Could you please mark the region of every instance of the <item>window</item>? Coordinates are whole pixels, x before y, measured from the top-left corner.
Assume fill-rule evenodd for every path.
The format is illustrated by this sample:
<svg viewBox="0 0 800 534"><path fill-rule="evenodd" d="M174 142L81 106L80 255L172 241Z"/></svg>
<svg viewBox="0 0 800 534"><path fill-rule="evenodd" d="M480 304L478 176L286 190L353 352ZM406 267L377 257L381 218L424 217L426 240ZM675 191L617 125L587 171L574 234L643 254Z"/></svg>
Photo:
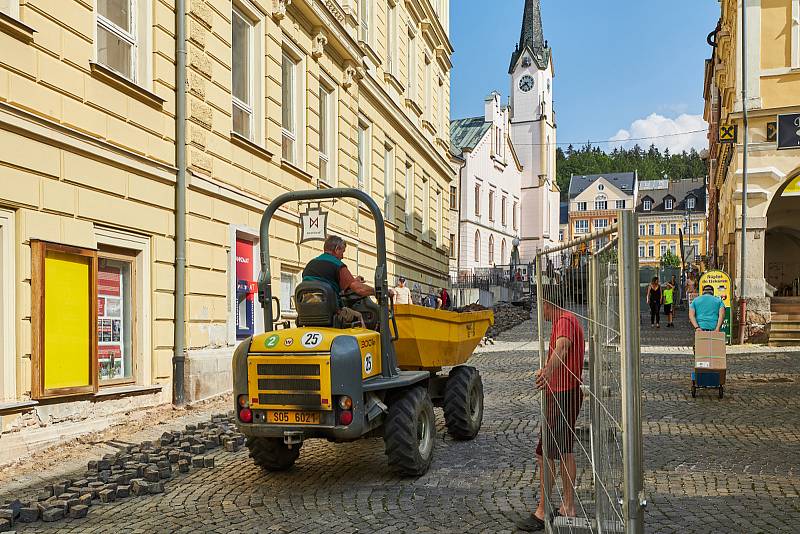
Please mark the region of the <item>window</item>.
<svg viewBox="0 0 800 534"><path fill-rule="evenodd" d="M691 196L687 198L686 205L687 209L691 210L695 209L696 205L696 198Z"/></svg>
<svg viewBox="0 0 800 534"><path fill-rule="evenodd" d="M578 202L577 205L577 211L587 211L587 202Z"/></svg>
<svg viewBox="0 0 800 534"><path fill-rule="evenodd" d="M16 400L17 396L16 379L16 326L17 328L15 301L16 290L15 267L15 237L14 212L0 209L0 292L3 296L0 306L0 403L5 400Z"/></svg>
<svg viewBox="0 0 800 534"><path fill-rule="evenodd" d="M414 199L415 195L414 188L414 165L411 161L406 164L405 175L405 222L406 232L413 233L414 228L413 223Z"/></svg>
<svg viewBox="0 0 800 534"><path fill-rule="evenodd" d="M454 258L456 257L455 253L456 247L456 235L451 233L450 235L449 246L449 254L450 258Z"/></svg>
<svg viewBox="0 0 800 534"><path fill-rule="evenodd" d="M254 38L253 24L241 11L234 7L232 13L232 106L233 132L252 140L253 136L253 84L254 80L253 71L253 52Z"/></svg>
<svg viewBox="0 0 800 534"><path fill-rule="evenodd" d="M477 218L481 215L480 207L481 209L481 186L476 183L474 193L474 213Z"/></svg>
<svg viewBox="0 0 800 534"><path fill-rule="evenodd" d="M14 18L19 18L19 0L0 0L0 12L4 13Z"/></svg>
<svg viewBox="0 0 800 534"><path fill-rule="evenodd" d="M648 235L650 236L654 236L655 234L655 224L649 224L648 227Z"/></svg>
<svg viewBox="0 0 800 534"><path fill-rule="evenodd" d="M594 225L595 229L603 229L608 227L609 223L608 219L597 219L594 221Z"/></svg>
<svg viewBox="0 0 800 534"><path fill-rule="evenodd" d="M371 188L371 134L369 125L365 122L359 121L358 130L358 155L357 188L370 194Z"/></svg>
<svg viewBox="0 0 800 534"><path fill-rule="evenodd" d="M134 0L97 0L97 27L96 46L97 62L115 71L135 83L138 81L137 49L139 42L137 35L137 20Z"/></svg>
<svg viewBox="0 0 800 534"><path fill-rule="evenodd" d="M133 313L135 309L134 298L134 280L133 257L100 251L98 255L97 280L97 342L98 376L100 383L133 381L133 339L132 330L134 323Z"/></svg>
<svg viewBox="0 0 800 534"><path fill-rule="evenodd" d="M422 234L423 240L428 241L430 240L430 228L431 206L430 207L431 199L431 191L430 180L428 176L424 174L423 179L423 198L422 221Z"/></svg>
<svg viewBox="0 0 800 534"><path fill-rule="evenodd" d="M791 40L792 44L791 55L791 67L794 69L800 69L800 0L792 0L792 9Z"/></svg>
<svg viewBox="0 0 800 534"><path fill-rule="evenodd" d="M507 197L503 196L501 202L501 223L503 227L507 226Z"/></svg>
<svg viewBox="0 0 800 534"><path fill-rule="evenodd" d="M394 207L395 185L395 164L394 147L390 144L386 144L384 150L384 214L386 221L394 223Z"/></svg>
<svg viewBox="0 0 800 534"><path fill-rule="evenodd" d="M643 200L643 210L646 211L651 211L652 209L652 200L648 198Z"/></svg>
<svg viewBox="0 0 800 534"><path fill-rule="evenodd" d="M301 142L303 127L302 117L303 113L302 83L299 75L300 61L285 51L283 52L282 60L282 158L293 164L298 164L300 160L298 146Z"/></svg>
<svg viewBox="0 0 800 534"><path fill-rule="evenodd" d="M699 243L695 242L692 244L692 248L693 254L695 259L699 258L700 254Z"/></svg>
<svg viewBox="0 0 800 534"><path fill-rule="evenodd" d="M605 187L604 184L599 184L598 187L598 191L604 191Z"/></svg>
<svg viewBox="0 0 800 534"><path fill-rule="evenodd" d="M505 263L507 257L506 252L506 241L504 237L501 242L500 255L500 263L503 264Z"/></svg>
<svg viewBox="0 0 800 534"><path fill-rule="evenodd" d="M676 235L678 232L677 227L677 223L671 223L670 226L670 234L672 235Z"/></svg>
<svg viewBox="0 0 800 534"><path fill-rule="evenodd" d="M603 195L601 195L595 198L595 205L594 209L599 211L600 210L607 210L608 206L607 197Z"/></svg>
<svg viewBox="0 0 800 534"><path fill-rule="evenodd" d="M426 52L425 59L424 82L424 103L425 111L424 109L425 116L429 122L432 122L433 109L432 80L432 63Z"/></svg>
<svg viewBox="0 0 800 534"><path fill-rule="evenodd" d="M441 190L437 188L435 197L436 205L436 210L435 214L436 218L436 247L441 248L443 244L442 242L443 238L444 225L444 221L442 205L443 200L442 199L443 194Z"/></svg>
<svg viewBox="0 0 800 534"><path fill-rule="evenodd" d="M615 205L616 209L625 209L626 205L626 201L624 200L615 200L616 204Z"/></svg>
<svg viewBox="0 0 800 534"><path fill-rule="evenodd" d="M575 220L575 234L584 234L589 232L589 220Z"/></svg>
<svg viewBox="0 0 800 534"><path fill-rule="evenodd" d="M457 197L457 187L455 186L450 186L450 200L449 204L451 210L457 210L458 208Z"/></svg>
<svg viewBox="0 0 800 534"><path fill-rule="evenodd" d="M417 97L417 48L416 37L414 33L410 31L408 35L407 64L407 86L408 98L414 101Z"/></svg>
<svg viewBox="0 0 800 534"><path fill-rule="evenodd" d="M359 18L360 28L359 37L361 41L368 44L372 43L371 34L372 36L371 4L373 0L360 0L359 5Z"/></svg>
<svg viewBox="0 0 800 534"><path fill-rule="evenodd" d="M660 246L660 256L665 256L667 251L667 245L663 243Z"/></svg>
<svg viewBox="0 0 800 534"><path fill-rule="evenodd" d="M643 245L639 245L639 257L641 258L645 257L645 245L641 244Z"/></svg>
<svg viewBox="0 0 800 534"><path fill-rule="evenodd" d="M333 184L337 181L336 177L335 148L337 116L335 94L331 86L321 83L319 91L319 134L320 138L319 143L319 179L327 183Z"/></svg>
<svg viewBox="0 0 800 534"><path fill-rule="evenodd" d="M488 217L490 222L494 222L494 216L495 192L492 190L489 191L488 210Z"/></svg>
<svg viewBox="0 0 800 534"><path fill-rule="evenodd" d="M512 211L513 225L513 229L516 231L518 228L518 202L515 201L513 204Z"/></svg>
<svg viewBox="0 0 800 534"><path fill-rule="evenodd" d="M488 246L488 261L489 265L494 265L494 239L493 235L489 235Z"/></svg>
<svg viewBox="0 0 800 534"><path fill-rule="evenodd" d="M700 232L700 227L699 223L692 223L692 234L694 235L698 235Z"/></svg>
<svg viewBox="0 0 800 534"><path fill-rule="evenodd" d="M449 116L445 100L445 90L444 81L440 76L437 86L437 100L439 120L439 131L441 137L447 137L449 134Z"/></svg>
<svg viewBox="0 0 800 534"><path fill-rule="evenodd" d="M640 224L639 227L639 235L642 236L646 235L645 225L644 224Z"/></svg>
<svg viewBox="0 0 800 534"><path fill-rule="evenodd" d="M655 250L654 245L653 243L649 243L648 246L648 257L654 257L654 252Z"/></svg>
<svg viewBox="0 0 800 534"><path fill-rule="evenodd" d="M668 210L672 210L674 207L674 200L671 198L666 198L665 201L665 209Z"/></svg>
<svg viewBox="0 0 800 534"><path fill-rule="evenodd" d="M666 223L662 223L660 226L660 234L662 235L666 235L667 233L667 225Z"/></svg>
<svg viewBox="0 0 800 534"><path fill-rule="evenodd" d="M563 242L564 240L564 231L565 230L561 229L559 231L559 242Z"/></svg>
<svg viewBox="0 0 800 534"><path fill-rule="evenodd" d="M290 313L295 312L295 306L294 295L297 283L297 273L281 271L280 280L281 285L280 287L281 295L280 297L281 313Z"/></svg>
<svg viewBox="0 0 800 534"><path fill-rule="evenodd" d="M480 235L479 231L476 230L475 236L474 239L474 261L477 263L481 262L480 261L480 246L481 242Z"/></svg>
<svg viewBox="0 0 800 534"><path fill-rule="evenodd" d="M387 5L387 25L386 48L387 70L391 75L396 75L396 65L397 61L396 57L397 53L397 7L394 0L388 0Z"/></svg>

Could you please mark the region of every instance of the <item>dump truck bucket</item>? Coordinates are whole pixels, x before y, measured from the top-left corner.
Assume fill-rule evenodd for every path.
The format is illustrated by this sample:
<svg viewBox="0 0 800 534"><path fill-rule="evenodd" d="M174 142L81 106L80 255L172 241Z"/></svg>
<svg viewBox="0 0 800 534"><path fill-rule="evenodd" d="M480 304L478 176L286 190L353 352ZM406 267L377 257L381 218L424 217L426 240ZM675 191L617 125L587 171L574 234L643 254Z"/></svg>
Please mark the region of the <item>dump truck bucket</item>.
<svg viewBox="0 0 800 534"><path fill-rule="evenodd" d="M413 305L396 305L394 310L399 338L395 343L395 347L399 367L403 370L430 369L460 365L468 360L488 329L495 322L492 311L482 311L462 313L434 309Z"/></svg>

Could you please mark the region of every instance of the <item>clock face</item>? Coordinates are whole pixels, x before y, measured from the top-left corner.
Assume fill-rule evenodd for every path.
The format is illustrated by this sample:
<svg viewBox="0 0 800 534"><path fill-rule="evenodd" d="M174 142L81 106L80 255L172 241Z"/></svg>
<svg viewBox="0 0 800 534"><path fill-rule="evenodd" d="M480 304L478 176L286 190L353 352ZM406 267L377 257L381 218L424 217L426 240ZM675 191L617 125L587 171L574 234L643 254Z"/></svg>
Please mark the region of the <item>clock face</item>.
<svg viewBox="0 0 800 534"><path fill-rule="evenodd" d="M528 92L533 89L534 85L534 80L530 75L526 75L521 78L519 85L520 89L524 92Z"/></svg>

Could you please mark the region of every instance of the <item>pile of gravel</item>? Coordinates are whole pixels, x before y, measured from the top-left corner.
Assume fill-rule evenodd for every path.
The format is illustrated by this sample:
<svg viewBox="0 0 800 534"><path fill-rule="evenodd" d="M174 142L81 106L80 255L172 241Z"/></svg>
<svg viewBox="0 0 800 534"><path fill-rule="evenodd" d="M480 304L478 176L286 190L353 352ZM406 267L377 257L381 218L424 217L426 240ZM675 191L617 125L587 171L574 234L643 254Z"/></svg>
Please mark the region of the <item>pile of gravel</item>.
<svg viewBox="0 0 800 534"><path fill-rule="evenodd" d="M494 313L495 323L487 332L486 337L493 338L499 334L512 328L530 319L531 317L531 311L527 310L523 307L508 303L497 303L492 309Z"/></svg>
<svg viewBox="0 0 800 534"><path fill-rule="evenodd" d="M85 475L79 479L69 479L44 486L34 501L10 500L0 507L0 532L10 531L16 523L31 523L41 520L47 522L57 521L66 517L75 518L85 517L93 504L108 503L131 497L163 493L165 481L172 479L174 473L187 473L192 468L213 468L215 464L214 457L205 455L210 451L222 447L227 452L236 452L245 444L245 436L236 429L232 413L213 415L210 421L186 425L184 431L166 432L157 440L122 446L120 452L104 455L102 459L89 461Z"/></svg>

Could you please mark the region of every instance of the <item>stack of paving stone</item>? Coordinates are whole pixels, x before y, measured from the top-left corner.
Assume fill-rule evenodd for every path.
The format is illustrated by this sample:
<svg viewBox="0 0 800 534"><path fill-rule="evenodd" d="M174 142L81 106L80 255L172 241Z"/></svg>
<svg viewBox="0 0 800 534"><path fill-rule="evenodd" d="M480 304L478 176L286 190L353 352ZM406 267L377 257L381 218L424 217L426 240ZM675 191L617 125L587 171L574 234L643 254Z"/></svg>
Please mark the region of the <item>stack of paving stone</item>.
<svg viewBox="0 0 800 534"><path fill-rule="evenodd" d="M43 487L35 501L25 503L17 499L5 503L0 509L0 532L10 531L16 523L30 523L40 520L47 522L57 521L66 517L77 519L86 516L91 505L98 503L108 503L134 496L163 493L165 481L172 479L174 471L185 474L192 468L210 468L215 466L214 457L206 455L210 451L222 447L229 452L236 452L244 445L245 437L235 429L232 414L219 414L213 416L210 421L187 425L184 431L165 432L159 440L142 442L138 445L124 445L118 453L105 455L102 459L89 461L86 474L81 479L68 479Z"/></svg>
<svg viewBox="0 0 800 534"><path fill-rule="evenodd" d="M493 308L495 323L491 326L487 332L486 337L490 338L494 338L500 333L510 329L530 319L531 317L531 312L523 307L514 305L509 303L498 303Z"/></svg>

